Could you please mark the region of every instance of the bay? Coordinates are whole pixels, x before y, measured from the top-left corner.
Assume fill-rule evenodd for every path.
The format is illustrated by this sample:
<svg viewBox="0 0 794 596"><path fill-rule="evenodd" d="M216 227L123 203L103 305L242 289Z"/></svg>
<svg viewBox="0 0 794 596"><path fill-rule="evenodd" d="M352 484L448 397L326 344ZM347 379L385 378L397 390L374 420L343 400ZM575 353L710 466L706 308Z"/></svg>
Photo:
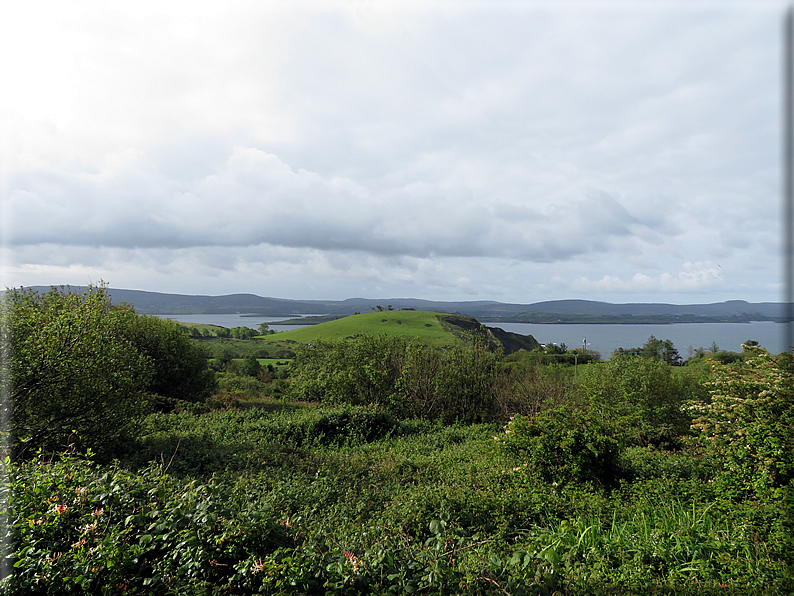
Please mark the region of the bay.
<svg viewBox="0 0 794 596"><path fill-rule="evenodd" d="M295 315L287 317L247 316L242 316L239 314L199 314L187 315L173 314L165 315L157 314L153 316L165 319L177 321L188 326L196 324L204 324L215 325L231 329L237 327L246 327L257 330L259 326L263 322L268 323L270 328L276 331L284 331L307 326L305 325L278 325L278 321L283 321L301 316L302 315Z"/></svg>
<svg viewBox="0 0 794 596"><path fill-rule="evenodd" d="M766 321L743 323L692 323L648 325L594 324L542 324L482 322L488 326L524 335L531 335L540 343L565 343L568 349L581 348L586 340L587 349L599 352L604 359L610 357L613 351L620 347L628 349L642 346L652 335L658 339L671 340L683 358L687 359L689 348L710 348L714 341L721 350L741 352L741 344L748 340L754 340L771 353L779 353L787 349L784 334L786 324Z"/></svg>

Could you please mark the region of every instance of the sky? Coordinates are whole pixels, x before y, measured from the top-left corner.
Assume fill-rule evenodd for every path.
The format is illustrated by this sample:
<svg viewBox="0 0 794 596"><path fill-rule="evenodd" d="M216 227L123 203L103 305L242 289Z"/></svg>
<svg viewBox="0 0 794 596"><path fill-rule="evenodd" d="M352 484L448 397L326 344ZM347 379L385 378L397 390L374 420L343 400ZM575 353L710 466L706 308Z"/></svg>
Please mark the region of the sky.
<svg viewBox="0 0 794 596"><path fill-rule="evenodd" d="M521 303L574 298L615 302L705 303L739 299L755 302L783 300L781 240L782 32L786 2L769 0L581 2L395 0L303 1L31 1L4 6L0 27L0 162L0 282L4 287L101 283L117 288L204 295L247 293L290 299L413 298Z"/></svg>

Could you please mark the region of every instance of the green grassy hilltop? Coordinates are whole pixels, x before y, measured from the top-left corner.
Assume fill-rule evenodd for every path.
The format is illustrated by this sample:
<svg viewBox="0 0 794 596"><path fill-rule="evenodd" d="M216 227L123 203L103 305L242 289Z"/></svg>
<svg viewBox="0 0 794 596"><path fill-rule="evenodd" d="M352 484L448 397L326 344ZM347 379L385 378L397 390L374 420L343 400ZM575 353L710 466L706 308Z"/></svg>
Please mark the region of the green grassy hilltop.
<svg viewBox="0 0 794 596"><path fill-rule="evenodd" d="M444 314L440 313L419 311L384 311L358 314L311 326L278 333L278 340L291 340L303 343L309 343L320 340L333 341L361 334L382 334L392 337L416 337L432 345L450 345L458 342L460 330L447 325L442 325Z"/></svg>
<svg viewBox="0 0 794 596"><path fill-rule="evenodd" d="M533 337L507 332L500 329L484 327L475 318L460 315L423 311L383 311L358 314L319 324L279 333L272 338L275 342L293 341L301 343L310 343L318 341L335 341L364 334L383 335L394 337L414 338L428 345L439 347L461 344L461 336L467 333L476 335L487 341L492 350L501 349L506 355L522 349L531 350L540 345Z"/></svg>

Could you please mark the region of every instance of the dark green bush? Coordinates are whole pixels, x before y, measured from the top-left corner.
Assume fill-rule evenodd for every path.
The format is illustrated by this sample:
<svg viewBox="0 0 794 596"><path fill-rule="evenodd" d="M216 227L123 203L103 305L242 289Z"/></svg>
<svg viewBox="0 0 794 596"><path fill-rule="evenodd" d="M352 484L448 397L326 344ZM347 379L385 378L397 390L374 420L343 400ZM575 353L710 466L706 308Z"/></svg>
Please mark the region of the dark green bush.
<svg viewBox="0 0 794 596"><path fill-rule="evenodd" d="M210 397L216 388L215 374L209 367L208 354L204 349L191 342L189 338L180 328L178 323L153 316L136 314L131 308L123 308L119 314L125 318L124 334L141 354L148 358L152 364L153 375L147 386L147 392L182 401L200 403Z"/></svg>
<svg viewBox="0 0 794 596"><path fill-rule="evenodd" d="M290 396L295 399L337 404L345 403L378 405L401 417L419 417L446 421L474 422L492 419L497 411L498 386L504 369L498 356L475 342L439 350L420 343L407 344L403 339L380 336L362 335L355 338L333 343L320 343L302 349L293 363L290 373Z"/></svg>
<svg viewBox="0 0 794 596"><path fill-rule="evenodd" d="M242 363L238 364L238 373L244 376L257 377L263 369L256 356L252 355L248 355L243 359Z"/></svg>
<svg viewBox="0 0 794 596"><path fill-rule="evenodd" d="M275 443L297 447L314 444L329 445L338 445L369 442L386 437L398 426L398 422L383 410L371 407L342 405L333 408L307 409L290 414L272 418L268 422L268 428L261 427L263 436L267 435L269 440Z"/></svg>
<svg viewBox="0 0 794 596"><path fill-rule="evenodd" d="M270 386L260 381L256 378L248 376L242 376L231 373L218 373L217 390L223 393L229 393L254 397L261 397L270 394L271 390Z"/></svg>
<svg viewBox="0 0 794 596"><path fill-rule="evenodd" d="M629 481L636 481L657 478L694 479L706 481L713 477L715 471L712 465L702 457L691 453L660 451L652 447L629 447L620 453L618 465L620 469L620 476Z"/></svg>
<svg viewBox="0 0 794 596"><path fill-rule="evenodd" d="M405 342L398 338L389 338L385 336L362 335L354 339L335 342L321 342L300 348L290 369L290 394L293 399L322 402L332 404L368 404L375 405L388 403L394 391L395 382L399 375L400 361L405 348Z"/></svg>
<svg viewBox="0 0 794 596"><path fill-rule="evenodd" d="M606 425L590 412L564 404L559 404L542 411L532 419L519 415L514 416L507 425L503 436L498 437L508 452L518 457L534 473L547 482L594 481L606 486L614 485L619 475L618 457L619 453L619 443L614 436L614 428Z"/></svg>
<svg viewBox="0 0 794 596"><path fill-rule="evenodd" d="M583 399L586 406L602 423L619 431L620 440L623 445L636 445L675 446L679 444L679 437L689 434L691 418L684 406L691 399L703 396L705 392L697 376L684 374L687 370L677 369L657 359L623 355L614 357L605 363L583 367L579 376Z"/></svg>
<svg viewBox="0 0 794 596"><path fill-rule="evenodd" d="M392 407L399 415L441 420L445 422L480 422L493 419L497 410L497 399L500 376L505 372L498 355L488 351L484 345L473 342L441 350L417 342L407 346L392 400Z"/></svg>
<svg viewBox="0 0 794 596"><path fill-rule="evenodd" d="M83 294L68 293L68 289L54 289L43 295L32 291L7 291L0 302L0 349L7 351L0 374L9 381L8 391L3 393L1 406L7 417L12 449L17 458L40 448L59 451L79 436L83 444L107 455L117 443L130 436L134 425L145 410L144 392L154 377L154 365L152 358L140 352L127 334L130 318L126 311L113 308L104 288L91 288Z"/></svg>

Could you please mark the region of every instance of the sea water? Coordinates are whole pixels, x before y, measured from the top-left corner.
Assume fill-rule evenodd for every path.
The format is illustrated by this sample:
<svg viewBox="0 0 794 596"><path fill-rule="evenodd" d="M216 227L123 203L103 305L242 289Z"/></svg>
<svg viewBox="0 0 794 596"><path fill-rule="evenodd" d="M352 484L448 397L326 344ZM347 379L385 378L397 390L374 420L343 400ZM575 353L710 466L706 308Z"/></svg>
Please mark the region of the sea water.
<svg viewBox="0 0 794 596"><path fill-rule="evenodd" d="M642 346L651 335L661 340L670 339L683 358L687 358L690 346L693 350L701 347L707 350L715 343L722 350L740 352L742 343L748 340L755 340L770 352L777 353L786 350L784 334L785 324L773 322L725 323L634 324L541 324L488 322L482 321L485 325L524 335L531 335L540 343L565 343L568 349L582 348L585 342L588 350L596 350L606 359L618 348L630 349Z"/></svg>

